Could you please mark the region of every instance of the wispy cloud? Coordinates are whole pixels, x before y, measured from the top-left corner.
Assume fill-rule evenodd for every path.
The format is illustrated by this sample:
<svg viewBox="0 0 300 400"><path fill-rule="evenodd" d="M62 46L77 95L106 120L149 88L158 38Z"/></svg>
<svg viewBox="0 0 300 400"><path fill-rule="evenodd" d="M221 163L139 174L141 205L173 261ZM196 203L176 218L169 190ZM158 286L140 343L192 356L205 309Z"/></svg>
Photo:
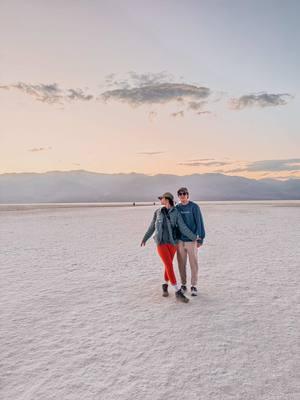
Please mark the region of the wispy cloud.
<svg viewBox="0 0 300 400"><path fill-rule="evenodd" d="M41 147L37 148L32 148L27 151L31 152L40 152L45 151L52 150L52 147Z"/></svg>
<svg viewBox="0 0 300 400"><path fill-rule="evenodd" d="M63 97L63 92L56 83L50 84L30 84L19 82L20 83L10 85L10 88L16 89L33 97L38 101L43 102L50 104L58 103L62 101Z"/></svg>
<svg viewBox="0 0 300 400"><path fill-rule="evenodd" d="M231 98L228 103L230 109L236 110L240 110L249 107L259 107L261 108L273 106L279 106L286 105L294 97L290 94L286 93L272 94L263 92L261 93L244 95L240 97L236 98Z"/></svg>
<svg viewBox="0 0 300 400"><path fill-rule="evenodd" d="M139 87L153 85L161 83L174 82L174 78L172 74L168 73L167 71L163 71L158 73L148 73L140 74L130 70L129 75L130 79L133 85Z"/></svg>
<svg viewBox="0 0 300 400"><path fill-rule="evenodd" d="M177 117L184 117L184 112L182 109L181 111L175 112L170 114L171 116L176 118Z"/></svg>
<svg viewBox="0 0 300 400"><path fill-rule="evenodd" d="M109 101L114 100L124 102L134 106L139 106L145 104L163 104L180 99L191 98L207 98L210 93L210 89L182 83L159 83L145 86L130 88L111 90L102 93L102 97L104 101Z"/></svg>
<svg viewBox="0 0 300 400"><path fill-rule="evenodd" d="M213 107L213 103L222 99L226 93L219 91L213 91L208 87L196 84L185 82L183 78L175 79L173 75L165 71L157 73L148 73L140 74L130 70L123 78L119 78L117 74L112 73L105 78L104 85L104 89L100 95L96 97L86 88L63 88L57 83L29 83L21 82L10 84L0 85L0 90L17 90L29 96L42 103L63 105L68 102L79 101L103 100L105 102L117 101L125 103L133 107L176 103L180 103L181 111L174 111L169 115L173 117L188 115L189 112L195 112L195 115L202 116L212 114L212 111L203 109L209 104ZM269 107L282 106L288 104L293 97L290 93L275 93L259 92L231 98L228 102L229 108L233 110L241 110L251 107L257 107L262 108ZM157 111L150 111L148 115L151 122L157 115Z"/></svg>
<svg viewBox="0 0 300 400"><path fill-rule="evenodd" d="M246 165L241 168L237 168L229 170L230 173L237 172L251 172L270 171L274 172L279 171L300 171L300 158L295 158L293 159L286 159L268 160L264 160L246 163Z"/></svg>
<svg viewBox="0 0 300 400"><path fill-rule="evenodd" d="M184 82L183 76L176 80L173 75L165 71L158 73L149 73L141 74L131 71L122 79L118 78L116 74L111 74L106 77L105 83L109 90L103 91L99 98L106 102L115 101L125 103L133 107L152 105L158 104L179 103L183 110L171 112L170 117L184 117L186 111L197 111L202 110L204 106L208 103L208 99L212 94L211 88L195 84ZM148 113L151 122L157 114ZM203 111L202 114L210 114L210 111Z"/></svg>
<svg viewBox="0 0 300 400"><path fill-rule="evenodd" d="M105 81L105 87L115 87L116 89L138 87L147 86L156 84L161 83L173 82L174 80L173 75L165 71L157 73L147 73L141 74L131 71L127 73L125 78L118 78L117 74L113 73L106 76Z"/></svg>
<svg viewBox="0 0 300 400"><path fill-rule="evenodd" d="M137 154L141 155L145 155L150 156L157 155L165 153L165 151L145 151L143 152L138 152Z"/></svg>
<svg viewBox="0 0 300 400"><path fill-rule="evenodd" d="M189 168L199 168L199 171L203 171L213 173L221 173L227 175L232 175L248 177L261 178L283 179L296 178L300 178L300 158L264 160L251 161L227 159L225 158L219 160L211 158L212 159L198 158L180 162L177 164Z"/></svg>
<svg viewBox="0 0 300 400"><path fill-rule="evenodd" d="M201 158L197 159L188 160L185 162L197 162L208 161L212 161L215 159L211 158Z"/></svg>
<svg viewBox="0 0 300 400"><path fill-rule="evenodd" d="M20 91L32 97L36 100L44 103L53 104L61 104L65 101L73 101L77 100L86 101L91 100L95 97L90 94L85 94L84 90L76 88L72 88L64 90L56 83L48 84L38 83L40 84L34 84L21 82L17 82L19 83L2 86L0 86L0 89L7 89L5 90L15 89Z"/></svg>
<svg viewBox="0 0 300 400"><path fill-rule="evenodd" d="M197 111L198 110L202 109L207 103L207 101L202 101L198 102L194 101L190 101L188 104L188 109Z"/></svg>
<svg viewBox="0 0 300 400"><path fill-rule="evenodd" d="M212 112L208 110L204 111L200 111L195 114L199 115L207 115L212 114Z"/></svg>
<svg viewBox="0 0 300 400"><path fill-rule="evenodd" d="M188 161L186 162L182 162L177 164L179 165L195 167L201 167L199 166L208 167L218 167L227 165L232 163L230 163L221 161L210 161L206 162L202 161Z"/></svg>
<svg viewBox="0 0 300 400"><path fill-rule="evenodd" d="M77 100L88 101L93 99L94 97L93 95L89 94L85 94L83 90L81 89L68 89L66 96L69 100Z"/></svg>

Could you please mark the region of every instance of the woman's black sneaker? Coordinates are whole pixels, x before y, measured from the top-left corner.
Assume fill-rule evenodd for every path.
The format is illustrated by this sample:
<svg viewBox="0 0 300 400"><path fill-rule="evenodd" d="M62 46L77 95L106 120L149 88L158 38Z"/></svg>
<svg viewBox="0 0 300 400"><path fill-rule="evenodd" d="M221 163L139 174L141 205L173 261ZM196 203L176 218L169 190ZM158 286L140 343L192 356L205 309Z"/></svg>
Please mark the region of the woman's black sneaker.
<svg viewBox="0 0 300 400"><path fill-rule="evenodd" d="M189 301L190 300L186 297L181 289L180 289L174 294L176 294L176 298L181 301L185 303L188 303Z"/></svg>
<svg viewBox="0 0 300 400"><path fill-rule="evenodd" d="M191 296L197 296L197 288L194 286L192 286L191 289Z"/></svg>
<svg viewBox="0 0 300 400"><path fill-rule="evenodd" d="M181 285L181 289L184 293L185 292L187 291L187 286L185 285Z"/></svg>
<svg viewBox="0 0 300 400"><path fill-rule="evenodd" d="M164 297L168 297L169 295L168 288L168 284L162 284L162 288L163 292L162 296Z"/></svg>

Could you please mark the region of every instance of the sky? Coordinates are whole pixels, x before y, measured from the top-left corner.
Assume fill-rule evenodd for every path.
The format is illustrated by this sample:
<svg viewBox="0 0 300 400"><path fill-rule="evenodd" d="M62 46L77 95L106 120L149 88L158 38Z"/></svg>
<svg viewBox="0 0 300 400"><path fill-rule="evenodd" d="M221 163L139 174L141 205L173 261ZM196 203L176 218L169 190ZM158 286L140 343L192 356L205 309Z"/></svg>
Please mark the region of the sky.
<svg viewBox="0 0 300 400"><path fill-rule="evenodd" d="M48 0L0 0L0 173L85 170L103 173L188 174L213 172L259 179L264 178L300 178L300 124L299 120L300 92L300 48L300 2L296 0L217 0L179 1L109 0Z"/></svg>

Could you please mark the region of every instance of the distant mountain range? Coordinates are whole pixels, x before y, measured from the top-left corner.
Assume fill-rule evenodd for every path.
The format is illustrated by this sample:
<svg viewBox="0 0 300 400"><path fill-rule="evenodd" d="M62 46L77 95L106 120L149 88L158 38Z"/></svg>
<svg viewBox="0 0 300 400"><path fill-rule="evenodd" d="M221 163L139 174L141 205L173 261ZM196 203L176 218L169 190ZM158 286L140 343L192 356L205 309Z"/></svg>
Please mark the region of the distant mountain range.
<svg viewBox="0 0 300 400"><path fill-rule="evenodd" d="M300 200L300 179L291 179L284 181L269 179L254 180L236 176L229 176L215 173L197 174L181 176L161 174L153 176L135 173L123 174L105 174L79 170L67 172L57 171L43 173L18 173L0 174L0 203L29 203L52 202L112 202L157 201L157 196L168 190L175 194L178 188L182 186L188 187L192 198L198 200Z"/></svg>

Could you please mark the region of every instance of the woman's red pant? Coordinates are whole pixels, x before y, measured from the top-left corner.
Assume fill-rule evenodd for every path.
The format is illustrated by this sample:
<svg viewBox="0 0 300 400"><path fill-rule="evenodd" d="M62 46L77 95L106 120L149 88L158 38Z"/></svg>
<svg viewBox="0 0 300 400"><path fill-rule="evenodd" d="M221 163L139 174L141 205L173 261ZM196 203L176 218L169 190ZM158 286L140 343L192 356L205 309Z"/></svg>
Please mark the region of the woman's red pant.
<svg viewBox="0 0 300 400"><path fill-rule="evenodd" d="M177 246L170 244L161 244L157 246L157 251L162 260L165 267L165 271L164 276L167 283L169 280L172 285L176 285L177 284L176 277L174 272L173 261L177 248Z"/></svg>

